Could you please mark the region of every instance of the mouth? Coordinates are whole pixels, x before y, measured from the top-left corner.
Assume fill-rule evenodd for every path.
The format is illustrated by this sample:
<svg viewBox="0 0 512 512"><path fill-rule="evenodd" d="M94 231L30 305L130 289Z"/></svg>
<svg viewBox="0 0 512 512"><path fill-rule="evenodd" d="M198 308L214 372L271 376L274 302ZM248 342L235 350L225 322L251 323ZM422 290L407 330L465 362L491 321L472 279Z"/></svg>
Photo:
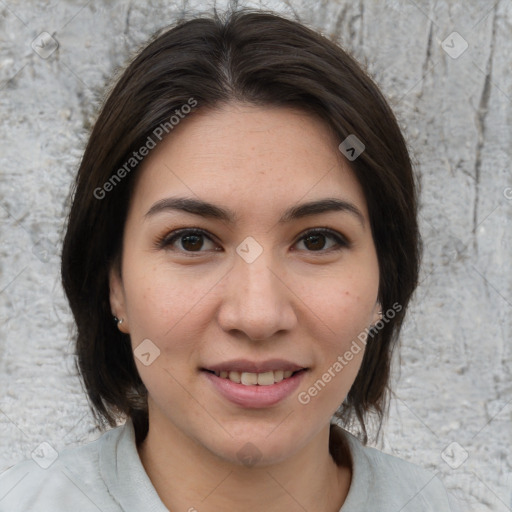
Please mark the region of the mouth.
<svg viewBox="0 0 512 512"><path fill-rule="evenodd" d="M237 370L215 370L204 368L200 373L206 378L205 382L220 396L237 406L248 409L255 409L276 406L283 401L293 395L303 380L308 370L307 368L300 368L295 370L285 369L269 370L262 372L249 372Z"/></svg>
<svg viewBox="0 0 512 512"><path fill-rule="evenodd" d="M291 378L299 373L307 371L307 368L303 368L294 371L281 369L262 372L257 373L255 372L227 370L216 371L203 368L202 370L212 374L222 379L227 379L235 383L247 386L268 386L276 384L284 380Z"/></svg>
<svg viewBox="0 0 512 512"><path fill-rule="evenodd" d="M310 368L282 359L275 359L258 362L242 359L236 359L222 363L199 368L200 372L205 378L207 385L213 389L217 395L240 407L252 409L276 406L293 395L305 377Z"/></svg>

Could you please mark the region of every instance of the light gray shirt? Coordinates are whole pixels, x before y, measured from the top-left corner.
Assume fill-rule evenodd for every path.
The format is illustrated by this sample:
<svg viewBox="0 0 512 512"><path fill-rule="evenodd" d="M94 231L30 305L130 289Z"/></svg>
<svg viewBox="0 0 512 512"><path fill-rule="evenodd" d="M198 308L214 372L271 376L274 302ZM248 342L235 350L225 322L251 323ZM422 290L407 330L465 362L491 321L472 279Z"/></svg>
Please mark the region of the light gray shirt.
<svg viewBox="0 0 512 512"><path fill-rule="evenodd" d="M0 512L169 512L160 499L146 472L138 454L132 420L128 419L124 425L109 430L96 440L80 446L67 447L58 454L43 449L36 458L38 462L31 459L25 460L9 468L0 475ZM443 485L436 475L418 466L370 447L364 446L355 436L340 428L352 459L352 479L348 495L339 512L452 512L460 510L451 502ZM191 503L189 510L201 511L199 499L197 504Z"/></svg>

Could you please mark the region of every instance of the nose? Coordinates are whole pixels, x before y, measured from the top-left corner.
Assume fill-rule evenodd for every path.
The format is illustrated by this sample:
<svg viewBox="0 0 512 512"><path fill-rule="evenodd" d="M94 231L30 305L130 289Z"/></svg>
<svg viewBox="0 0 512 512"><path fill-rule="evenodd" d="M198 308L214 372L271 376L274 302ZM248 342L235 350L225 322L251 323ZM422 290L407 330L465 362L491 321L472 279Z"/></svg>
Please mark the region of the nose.
<svg viewBox="0 0 512 512"><path fill-rule="evenodd" d="M218 314L218 322L223 330L233 335L241 336L241 332L251 340L262 341L272 338L277 334L289 331L296 325L297 321L294 305L294 294L281 267L273 263L270 251L265 251L254 261L249 263L237 255L233 267L226 277L221 304Z"/></svg>

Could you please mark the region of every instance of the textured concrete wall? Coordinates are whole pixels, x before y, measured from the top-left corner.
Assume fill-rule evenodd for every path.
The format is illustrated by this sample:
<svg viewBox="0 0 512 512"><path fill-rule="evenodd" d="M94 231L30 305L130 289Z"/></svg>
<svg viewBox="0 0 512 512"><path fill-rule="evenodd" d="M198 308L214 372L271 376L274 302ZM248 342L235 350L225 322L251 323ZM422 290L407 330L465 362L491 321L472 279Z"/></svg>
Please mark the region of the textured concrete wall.
<svg viewBox="0 0 512 512"><path fill-rule="evenodd" d="M512 509L512 350L510 342L512 310L511 246L512 180L510 161L512 150L512 4L509 0L456 2L447 0L327 1L248 3L243 5L272 8L301 18L329 35L333 35L367 67L393 104L413 153L422 184L421 228L426 245L421 282L403 334L400 369L396 368L393 403L379 448L437 471L453 494L466 500L465 510L506 512ZM68 0L60 2L30 1L0 2L0 141L0 470L28 456L44 440L57 450L98 437L82 389L74 371L69 313L59 282L59 248L66 196L105 85L118 66L157 29L171 22L184 5L162 0L145 2ZM208 4L187 2L186 8L207 10Z"/></svg>

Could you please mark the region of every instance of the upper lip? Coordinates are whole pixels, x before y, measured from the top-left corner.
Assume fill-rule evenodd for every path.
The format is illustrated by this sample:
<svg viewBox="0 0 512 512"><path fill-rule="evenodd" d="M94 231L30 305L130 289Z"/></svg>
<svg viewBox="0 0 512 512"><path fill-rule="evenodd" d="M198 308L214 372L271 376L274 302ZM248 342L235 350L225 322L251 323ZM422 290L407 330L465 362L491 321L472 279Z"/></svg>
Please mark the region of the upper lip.
<svg viewBox="0 0 512 512"><path fill-rule="evenodd" d="M282 359L271 359L264 361L258 362L241 359L238 359L202 367L202 369L215 372L228 371L228 372L232 371L254 373L264 373L264 372L281 370L293 372L304 369L307 367Z"/></svg>

